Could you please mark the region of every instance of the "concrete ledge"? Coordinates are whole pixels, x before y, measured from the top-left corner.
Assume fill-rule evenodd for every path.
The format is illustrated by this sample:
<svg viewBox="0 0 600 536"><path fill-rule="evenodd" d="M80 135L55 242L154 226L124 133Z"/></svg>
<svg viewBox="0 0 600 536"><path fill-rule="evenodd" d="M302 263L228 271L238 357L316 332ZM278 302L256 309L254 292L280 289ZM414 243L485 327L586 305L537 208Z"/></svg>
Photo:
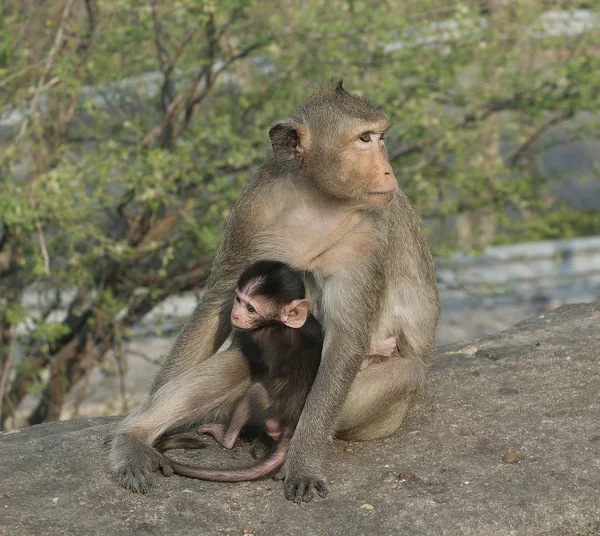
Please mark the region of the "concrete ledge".
<svg viewBox="0 0 600 536"><path fill-rule="evenodd" d="M154 488L145 497L118 488L107 472L106 449L101 440L111 427L112 419L85 419L38 426L0 436L0 534L13 536L138 534L167 535L192 534L323 535L598 536L600 528L600 300L589 304L566 306L538 318L529 319L504 332L475 341L440 348L430 367L427 391L413 409L402 431L389 438L364 444L336 442L330 447L327 467L331 496L300 507L283 500L281 484L270 480L230 485L156 476ZM250 462L247 446L229 453L211 446L186 458L209 465Z"/></svg>
<svg viewBox="0 0 600 536"><path fill-rule="evenodd" d="M450 288L483 285L496 285L500 286L526 284L537 287L542 281L548 286L552 286L558 280L575 277L600 279L600 237L593 236L573 239L554 240L489 247L480 256L470 256L460 253L447 260L438 259L436 274L442 287Z"/></svg>

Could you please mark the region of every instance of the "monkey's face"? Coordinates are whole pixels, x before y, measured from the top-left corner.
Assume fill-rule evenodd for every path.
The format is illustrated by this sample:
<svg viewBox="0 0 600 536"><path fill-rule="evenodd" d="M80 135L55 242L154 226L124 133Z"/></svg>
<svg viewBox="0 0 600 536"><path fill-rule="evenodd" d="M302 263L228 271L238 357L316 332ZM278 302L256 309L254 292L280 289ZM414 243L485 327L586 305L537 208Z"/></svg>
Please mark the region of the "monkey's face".
<svg viewBox="0 0 600 536"><path fill-rule="evenodd" d="M231 315L231 321L234 327L241 330L248 330L255 329L266 323L269 311L267 305L259 297L253 296L244 289L236 289L236 294Z"/></svg>
<svg viewBox="0 0 600 536"><path fill-rule="evenodd" d="M371 207L384 207L392 201L397 190L398 186L393 170L388 160L384 139L385 133L389 127L388 119L383 119L367 121L358 119L341 120L337 126L327 125L316 127L308 138L311 142L311 146L304 149L304 158L299 172L306 180L332 197L353 205Z"/></svg>
<svg viewBox="0 0 600 536"><path fill-rule="evenodd" d="M296 299L282 306L277 306L268 298L252 292L256 282L251 280L247 287L236 289L236 294L231 315L232 325L239 330L246 331L259 328L275 322L280 322L289 327L296 329L302 327L308 318L309 310L309 303L306 298Z"/></svg>
<svg viewBox="0 0 600 536"><path fill-rule="evenodd" d="M384 140L385 133L389 127L387 119L378 122L368 123L363 123L352 129L348 129L342 140L340 175L349 193L360 202L372 206L383 207L391 202L398 188L397 182L392 168L388 160Z"/></svg>
<svg viewBox="0 0 600 536"><path fill-rule="evenodd" d="M390 125L389 120L385 114L366 99L346 91L340 83L328 87L316 94L303 105L293 119L281 122L274 126L269 133L277 162L283 167L297 172L307 182L330 197L358 207L383 207L391 202L398 188L396 178L389 162L384 142L384 136Z"/></svg>

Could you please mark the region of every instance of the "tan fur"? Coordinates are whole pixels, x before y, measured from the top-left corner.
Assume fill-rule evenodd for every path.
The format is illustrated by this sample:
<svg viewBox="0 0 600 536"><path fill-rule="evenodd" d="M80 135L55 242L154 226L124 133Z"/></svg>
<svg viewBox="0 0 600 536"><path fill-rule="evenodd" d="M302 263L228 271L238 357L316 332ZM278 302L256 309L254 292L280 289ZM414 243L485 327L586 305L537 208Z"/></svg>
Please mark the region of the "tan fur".
<svg viewBox="0 0 600 536"><path fill-rule="evenodd" d="M357 375L336 423L336 436L343 439L358 441L363 441L381 438L392 434L399 428L414 396L419 393L424 382L424 369L418 362L398 356L371 363Z"/></svg>
<svg viewBox="0 0 600 536"><path fill-rule="evenodd" d="M145 439L147 443L151 444L166 431L190 422L190 407L194 407L198 416L209 416L218 421L227 417L231 409L249 387L250 383L246 361L236 348L217 353L184 376L178 376L149 396L147 400L120 423L119 431L125 433L133 433L136 437Z"/></svg>
<svg viewBox="0 0 600 536"><path fill-rule="evenodd" d="M149 399L118 426L111 454L112 469L121 485L144 492L150 484L149 473L159 468L168 473L168 461L147 446L168 429L193 420L227 416L248 385L248 373L241 357L231 350L212 355L225 341L237 278L246 265L260 259L282 260L298 270L310 270L306 277L309 295L315 300L314 313L323 326L325 335L322 363L293 437L282 474L286 497L301 501L305 490L323 483L322 461L325 442L334 429L340 437L362 440L384 437L398 429L414 396L423 387L424 365L432 350L439 311L433 261L413 208L401 191L387 197L369 193L396 182L380 143L367 150L351 138L363 129L379 128L386 120L385 115L366 100L346 92L340 85L316 93L291 119L278 124L270 132L274 154L245 189L231 215L208 281L206 294L176 342L154 384ZM396 351L388 358L372 359L360 370L371 342L390 337L397 338Z"/></svg>

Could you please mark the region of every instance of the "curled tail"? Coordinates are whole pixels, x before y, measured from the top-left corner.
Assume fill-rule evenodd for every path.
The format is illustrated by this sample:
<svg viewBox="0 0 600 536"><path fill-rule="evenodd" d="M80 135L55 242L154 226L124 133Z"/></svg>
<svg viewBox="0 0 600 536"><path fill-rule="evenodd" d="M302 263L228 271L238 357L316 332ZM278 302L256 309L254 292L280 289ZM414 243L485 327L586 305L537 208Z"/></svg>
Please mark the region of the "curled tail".
<svg viewBox="0 0 600 536"><path fill-rule="evenodd" d="M246 468L232 469L207 469L199 468L173 461L170 461L174 473L182 476L210 481L229 482L238 482L254 480L267 476L275 472L283 465L289 446L290 438L284 435L281 440L277 445L276 450L265 460L261 463Z"/></svg>

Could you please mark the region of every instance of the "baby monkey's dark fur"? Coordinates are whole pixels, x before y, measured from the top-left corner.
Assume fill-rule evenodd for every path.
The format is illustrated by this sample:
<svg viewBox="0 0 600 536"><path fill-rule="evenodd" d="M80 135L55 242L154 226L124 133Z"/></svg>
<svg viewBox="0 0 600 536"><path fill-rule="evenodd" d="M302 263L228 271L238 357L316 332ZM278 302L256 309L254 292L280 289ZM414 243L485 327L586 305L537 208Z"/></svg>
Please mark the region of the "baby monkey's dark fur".
<svg viewBox="0 0 600 536"><path fill-rule="evenodd" d="M260 315L252 328L243 330L235 327L231 344L239 349L247 361L250 369L251 385L242 398L238 402L228 425L210 424L200 427L198 433L211 433L225 448L232 448L242 428L248 425L261 425L278 446L264 461L251 467L236 469L202 469L171 461L174 473L189 477L207 480L235 482L257 479L275 472L284 462L290 441L319 368L323 343L322 327L310 313L301 327L291 327L282 321L280 312L289 304L305 300L305 288L301 275L281 261L259 261L244 271L239 280L236 295L243 290L253 298L261 298L271 314ZM202 446L190 438L170 438L159 442L157 448L162 451L171 449ZM316 489L323 495L325 489Z"/></svg>

